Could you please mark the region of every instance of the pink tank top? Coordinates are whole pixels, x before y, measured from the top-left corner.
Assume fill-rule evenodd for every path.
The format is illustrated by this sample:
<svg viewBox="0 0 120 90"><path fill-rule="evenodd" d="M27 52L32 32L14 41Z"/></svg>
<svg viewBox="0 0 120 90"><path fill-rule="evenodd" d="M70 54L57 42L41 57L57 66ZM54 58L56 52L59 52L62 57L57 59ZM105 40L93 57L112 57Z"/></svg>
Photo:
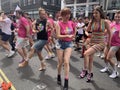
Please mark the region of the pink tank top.
<svg viewBox="0 0 120 90"><path fill-rule="evenodd" d="M69 22L65 23L61 21L59 22L60 30L60 34L63 35L73 35L75 31L75 24L71 21L67 21ZM61 40L65 41L72 41L74 39L72 38L65 38Z"/></svg>

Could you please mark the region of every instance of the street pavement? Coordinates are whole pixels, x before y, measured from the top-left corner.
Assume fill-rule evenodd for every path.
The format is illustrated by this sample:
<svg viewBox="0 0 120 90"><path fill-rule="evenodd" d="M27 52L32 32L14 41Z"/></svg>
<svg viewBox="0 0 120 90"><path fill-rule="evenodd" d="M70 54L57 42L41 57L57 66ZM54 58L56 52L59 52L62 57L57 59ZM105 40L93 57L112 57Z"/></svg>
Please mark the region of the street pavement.
<svg viewBox="0 0 120 90"><path fill-rule="evenodd" d="M36 54L33 57L29 62L29 65L23 68L18 68L18 63L21 58L20 57L17 53L11 58L8 58L4 55L7 53L3 50L5 49L0 48L0 68L4 75L0 73L0 80L2 83L2 80L6 82L10 81L11 82L12 82L14 88L9 89L12 90L62 90L63 85L64 81L64 71L62 71L62 86L60 86L56 84L57 68L57 57L53 58L49 60L46 60L47 66L46 71L39 71L40 62ZM69 86L69 90L120 90L120 75L118 78L114 79L109 78L109 76L111 72L104 73L100 73L99 69L103 68L104 64L104 61L95 55L94 60L93 67L93 71L94 75L93 80L91 83L87 83L86 80L86 78L82 79L81 79L78 77L80 72L81 71L84 64L83 65L83 60L84 59L80 58L80 52L74 51L73 51L70 62L70 71ZM37 87L39 88L41 84L45 84L47 88L43 89L35 89L35 87ZM45 58L46 54L46 52L44 49L43 51L43 55ZM118 70L120 74L120 67ZM7 81L6 79L7 77Z"/></svg>

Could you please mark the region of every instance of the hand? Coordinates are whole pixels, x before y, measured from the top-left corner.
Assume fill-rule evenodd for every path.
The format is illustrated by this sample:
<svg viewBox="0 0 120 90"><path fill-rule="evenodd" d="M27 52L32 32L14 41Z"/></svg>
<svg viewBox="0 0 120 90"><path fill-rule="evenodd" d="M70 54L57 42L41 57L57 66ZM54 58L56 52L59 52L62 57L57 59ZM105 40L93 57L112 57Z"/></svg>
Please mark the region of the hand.
<svg viewBox="0 0 120 90"><path fill-rule="evenodd" d="M68 35L68 38L73 38L75 36L73 35Z"/></svg>
<svg viewBox="0 0 120 90"><path fill-rule="evenodd" d="M24 40L26 41L30 39L28 38L27 36Z"/></svg>
<svg viewBox="0 0 120 90"><path fill-rule="evenodd" d="M33 33L38 33L40 31L36 30L33 30Z"/></svg>

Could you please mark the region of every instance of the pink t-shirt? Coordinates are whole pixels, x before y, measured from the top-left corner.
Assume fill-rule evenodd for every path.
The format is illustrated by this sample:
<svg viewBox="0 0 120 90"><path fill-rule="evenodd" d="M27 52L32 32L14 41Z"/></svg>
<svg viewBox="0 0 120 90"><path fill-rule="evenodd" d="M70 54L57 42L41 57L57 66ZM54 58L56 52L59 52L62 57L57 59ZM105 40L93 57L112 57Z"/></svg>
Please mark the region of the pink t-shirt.
<svg viewBox="0 0 120 90"><path fill-rule="evenodd" d="M26 37L26 30L25 26L29 25L29 23L27 19L23 17L22 16L19 20L18 25L19 23L18 28L18 36L24 38Z"/></svg>
<svg viewBox="0 0 120 90"><path fill-rule="evenodd" d="M48 23L49 21L50 25L52 25L53 28L54 26L54 20L52 18L48 18ZM51 29L52 31L51 27L48 27L48 31L47 29L48 33L48 37L52 36L51 35Z"/></svg>
<svg viewBox="0 0 120 90"><path fill-rule="evenodd" d="M75 30L75 24L71 21L67 21L69 22L65 23L61 21L59 22L60 28L60 34L63 35L70 35L74 34ZM74 39L72 38L65 38L61 40L65 41L72 41Z"/></svg>
<svg viewBox="0 0 120 90"><path fill-rule="evenodd" d="M54 25L54 20L52 18L48 18L48 21L52 24L50 25Z"/></svg>
<svg viewBox="0 0 120 90"><path fill-rule="evenodd" d="M120 24L118 24L114 23L111 27L112 31L113 29L113 34L111 40L111 46L120 46L120 39L119 34L120 28Z"/></svg>

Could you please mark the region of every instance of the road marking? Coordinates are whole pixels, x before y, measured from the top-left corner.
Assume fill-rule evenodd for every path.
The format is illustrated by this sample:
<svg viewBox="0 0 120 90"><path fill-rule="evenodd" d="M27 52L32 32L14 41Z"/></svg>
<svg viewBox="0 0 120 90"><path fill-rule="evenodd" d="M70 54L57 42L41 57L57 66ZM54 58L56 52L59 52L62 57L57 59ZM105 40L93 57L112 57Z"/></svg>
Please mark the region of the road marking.
<svg viewBox="0 0 120 90"><path fill-rule="evenodd" d="M3 81L2 77L0 75L0 83L4 82Z"/></svg>
<svg viewBox="0 0 120 90"><path fill-rule="evenodd" d="M0 74L8 84L10 81L1 69L0 70ZM11 89L12 90L16 90L14 86L13 87L13 83ZM0 76L0 82L3 81L3 80Z"/></svg>

